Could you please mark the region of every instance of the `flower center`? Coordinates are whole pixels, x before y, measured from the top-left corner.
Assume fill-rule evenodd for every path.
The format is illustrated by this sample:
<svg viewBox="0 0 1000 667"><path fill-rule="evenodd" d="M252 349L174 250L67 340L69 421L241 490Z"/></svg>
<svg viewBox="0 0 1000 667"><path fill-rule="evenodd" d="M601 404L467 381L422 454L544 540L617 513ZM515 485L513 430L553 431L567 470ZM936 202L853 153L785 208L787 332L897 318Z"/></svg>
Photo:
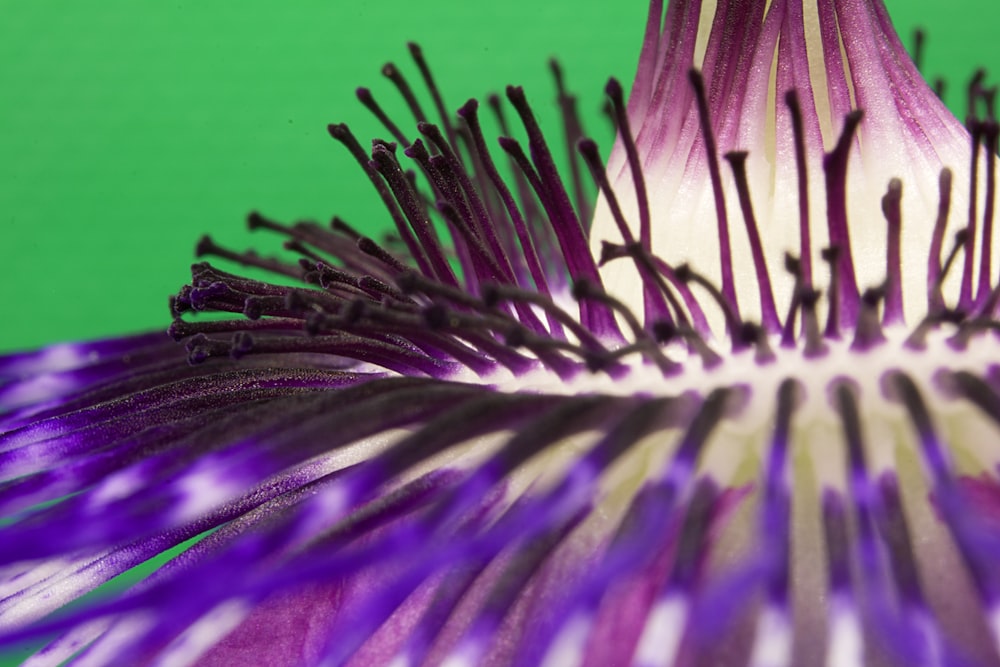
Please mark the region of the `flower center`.
<svg viewBox="0 0 1000 667"><path fill-rule="evenodd" d="M628 106L635 156L621 136L609 161L608 172L626 222L650 229L643 238L648 250L670 264L689 263L716 283L735 311L774 330L774 305L792 302L798 289L838 282L840 326L850 329L858 322L864 289L885 286L887 320L916 322L928 312L927 296L916 285L933 284L939 275L943 239L967 228L961 267L948 275L943 291L964 309L983 303L996 279L992 274L992 173L995 169L995 123L970 120L971 137L923 81L895 33L880 1L850 0L747 2L720 0L716 4L691 1L652 4L647 35ZM607 288L638 310L644 301L627 265L609 265L602 274ZM620 226L605 196L594 218L592 243L621 238ZM949 168L955 187L944 194L927 176ZM798 257L800 285L781 269L789 251ZM837 259L831 276L822 266L824 248L835 248ZM701 68L700 90L682 74L697 65ZM724 325L718 311L709 314L715 331ZM950 204L951 214L941 223L939 209ZM646 192L635 187L638 169ZM730 166L719 165L719 155L727 157ZM970 145L977 147L970 166Z"/></svg>

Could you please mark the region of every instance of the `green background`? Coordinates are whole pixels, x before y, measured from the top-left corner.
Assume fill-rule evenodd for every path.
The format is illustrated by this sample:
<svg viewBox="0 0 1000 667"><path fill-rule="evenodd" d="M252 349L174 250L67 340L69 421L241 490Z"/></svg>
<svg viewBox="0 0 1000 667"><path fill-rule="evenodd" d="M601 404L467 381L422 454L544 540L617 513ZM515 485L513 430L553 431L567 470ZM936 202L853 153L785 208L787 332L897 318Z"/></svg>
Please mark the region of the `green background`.
<svg viewBox="0 0 1000 667"><path fill-rule="evenodd" d="M326 219L335 212L357 225L376 230L389 224L368 182L324 127L331 121L348 121L362 139L381 132L353 96L354 87L368 84L383 103L397 97L379 71L386 60L398 61L415 80L404 42L420 40L452 107L511 83L522 83L545 121L555 128L546 58L558 53L595 134L607 144L607 131L596 113L608 74L630 81L646 12L643 1L594 3L575 0L417 3L399 0L360 3L329 0L266 1L0 0L0 304L0 351L166 325L166 297L185 282L195 240L206 231L239 248L251 243L242 230L245 215L252 207L281 220ZM999 63L994 31L1000 11L995 0L970 0L959 4L928 0L892 0L889 5L906 37L917 22L929 28L929 73L949 75L953 103L974 65ZM274 237L252 240L263 250L279 246Z"/></svg>
<svg viewBox="0 0 1000 667"><path fill-rule="evenodd" d="M368 231L386 228L388 221L363 175L324 129L328 122L347 121L363 139L382 132L353 96L354 87L367 84L402 124L406 118L380 68L388 59L400 63L416 84L417 76L408 59L405 42L419 39L452 108L511 83L523 84L544 123L556 129L547 59L559 54L592 132L607 145L607 129L596 114L607 75L631 80L645 16L643 1L593 3L576 0L417 3L399 0L368 2L242 0L153 1L0 0L0 305L0 351L167 326L166 297L185 282L195 240L205 231L238 248L251 243L243 229L244 215L253 208L280 220L327 219L335 212ZM995 33L1000 10L995 0L890 0L888 4L907 42L915 25L929 30L928 72L950 77L950 100L961 113L961 89L975 65L1000 65ZM278 247L277 238L256 240L261 249Z"/></svg>

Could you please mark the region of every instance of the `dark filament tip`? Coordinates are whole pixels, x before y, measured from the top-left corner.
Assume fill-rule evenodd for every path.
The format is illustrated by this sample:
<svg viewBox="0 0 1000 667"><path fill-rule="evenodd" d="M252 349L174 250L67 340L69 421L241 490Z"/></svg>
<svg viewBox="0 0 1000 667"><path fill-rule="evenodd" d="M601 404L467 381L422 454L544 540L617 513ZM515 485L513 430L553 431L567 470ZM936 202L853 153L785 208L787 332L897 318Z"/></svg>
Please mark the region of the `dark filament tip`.
<svg viewBox="0 0 1000 667"><path fill-rule="evenodd" d="M804 288L812 288L812 274L811 261L812 257L808 191L808 170L806 158L806 147L802 113L797 91L793 89L786 92L785 101L790 111L795 145L796 162L798 181L798 189L799 211L801 279Z"/></svg>
<svg viewBox="0 0 1000 667"><path fill-rule="evenodd" d="M701 73L696 69L691 69L688 74L690 82L695 92L700 123L713 191L717 220L717 232L720 248L720 262L722 277L722 294L729 303L734 313L739 317L739 309L736 293L728 226L728 220L715 139L710 118L704 80Z"/></svg>
<svg viewBox="0 0 1000 667"><path fill-rule="evenodd" d="M886 281L887 285L882 323L888 325L904 323L901 258L901 210L902 184L900 180L895 178L890 181L887 192L882 199L882 209L888 224L886 268Z"/></svg>
<svg viewBox="0 0 1000 667"><path fill-rule="evenodd" d="M781 329L781 324L778 317L771 284L759 232L750 197L746 168L747 152L737 151L728 153L724 156L732 168L752 254L758 286L763 325L767 333L778 333Z"/></svg>
<svg viewBox="0 0 1000 667"><path fill-rule="evenodd" d="M849 152L855 141L856 131L863 117L862 110L854 110L845 117L844 126L837 143L833 150L825 156L823 164L826 188L828 228L830 244L840 248L837 261L831 264L831 274L839 285L836 308L831 303L831 312L837 311L841 326L852 327L858 315L860 297L852 254L847 216L847 175ZM827 337L834 333L828 327Z"/></svg>

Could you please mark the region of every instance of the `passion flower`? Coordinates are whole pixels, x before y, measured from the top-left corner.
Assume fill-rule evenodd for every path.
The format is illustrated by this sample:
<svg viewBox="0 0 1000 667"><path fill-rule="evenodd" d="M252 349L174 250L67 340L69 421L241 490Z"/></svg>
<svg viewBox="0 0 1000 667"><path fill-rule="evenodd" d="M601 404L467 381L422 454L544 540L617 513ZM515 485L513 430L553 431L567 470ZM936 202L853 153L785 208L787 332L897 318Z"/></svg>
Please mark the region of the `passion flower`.
<svg viewBox="0 0 1000 667"><path fill-rule="evenodd" d="M452 115L418 46L409 48L441 121L432 124L400 69L385 69L417 120L415 128L389 117L367 88L357 97L386 127L368 151L345 124L328 129L369 178L395 226L383 243L342 222L284 224L251 213L249 227L278 234L299 263L228 250L205 237L197 253L276 274L274 283L199 262L173 301L170 332L59 346L0 358L0 573L0 643L56 636L28 665L520 665L752 665L1000 665L1000 488L996 480L1000 379L993 215L998 127L982 76L969 87L973 113L963 127L925 85L895 35L881 0L654 1L630 99L613 79L605 90L618 137L606 168L554 66L567 137L580 153L565 181L523 89L512 87L488 104L506 136L515 118L527 142L505 136L492 149L473 99ZM198 540L146 581L121 594L70 604L102 583L163 551ZM595 206L582 183L588 170L601 194Z"/></svg>

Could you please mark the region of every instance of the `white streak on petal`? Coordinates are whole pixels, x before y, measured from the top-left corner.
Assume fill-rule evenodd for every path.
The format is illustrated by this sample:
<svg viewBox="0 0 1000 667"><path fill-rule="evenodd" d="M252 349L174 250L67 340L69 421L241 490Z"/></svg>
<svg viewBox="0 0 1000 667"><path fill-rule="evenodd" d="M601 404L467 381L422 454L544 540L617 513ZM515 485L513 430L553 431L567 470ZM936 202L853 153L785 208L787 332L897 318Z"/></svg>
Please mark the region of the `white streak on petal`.
<svg viewBox="0 0 1000 667"><path fill-rule="evenodd" d="M584 655L584 651L592 622L591 614L577 613L562 628L552 644L543 662L541 667L574 667L582 663Z"/></svg>
<svg viewBox="0 0 1000 667"><path fill-rule="evenodd" d="M829 637L826 667L857 667L864 664L863 659L863 644L861 627L859 619L852 605L845 600L834 600L831 604L831 610L829 618Z"/></svg>
<svg viewBox="0 0 1000 667"><path fill-rule="evenodd" d="M54 397L63 396L70 393L81 385L68 375L47 373L26 380L14 383L8 388L0 392L0 407L8 409L40 403Z"/></svg>
<svg viewBox="0 0 1000 667"><path fill-rule="evenodd" d="M138 612L118 620L113 626L92 645L85 652L74 664L78 667L102 667L119 664L119 658L124 647L128 645L135 637L143 635L155 624L158 614L154 612Z"/></svg>
<svg viewBox="0 0 1000 667"><path fill-rule="evenodd" d="M639 642L634 663L637 667L668 667L672 665L680 647L688 614L688 605L680 595L669 595L656 603L648 617Z"/></svg>
<svg viewBox="0 0 1000 667"><path fill-rule="evenodd" d="M768 606L762 613L758 619L752 655L749 663L750 667L786 667L790 664L792 644L792 631L787 614L772 606Z"/></svg>
<svg viewBox="0 0 1000 667"><path fill-rule="evenodd" d="M217 606L192 625L168 647L164 651L152 666L157 667L186 667L192 664L216 644L220 638L226 636L244 620L251 610L251 606L240 600L231 600Z"/></svg>
<svg viewBox="0 0 1000 667"><path fill-rule="evenodd" d="M408 653L398 654L389 664L388 667L412 667L412 661Z"/></svg>
<svg viewBox="0 0 1000 667"><path fill-rule="evenodd" d="M336 483L321 490L317 495L310 499L309 505L297 532L300 539L306 540L325 527L329 526L332 522L341 517L349 510L352 497L350 490L343 483Z"/></svg>
<svg viewBox="0 0 1000 667"><path fill-rule="evenodd" d="M120 472L115 473L104 479L96 488L90 499L91 506L97 509L103 506L128 497L140 490L147 481L144 475L138 469L126 469Z"/></svg>
<svg viewBox="0 0 1000 667"><path fill-rule="evenodd" d="M49 372L56 372L75 368L97 360L98 356L96 351L87 352L85 347L74 343L64 343L50 346L41 352L37 360L32 364L38 370Z"/></svg>
<svg viewBox="0 0 1000 667"><path fill-rule="evenodd" d="M482 652L482 642L475 638L470 638L463 641L460 646L455 649L441 665L441 667L476 667L479 663Z"/></svg>
<svg viewBox="0 0 1000 667"><path fill-rule="evenodd" d="M921 612L913 618L913 623L917 628L925 643L926 657L928 667L937 667L943 664L943 650L941 638L935 619L930 615L924 612Z"/></svg>
<svg viewBox="0 0 1000 667"><path fill-rule="evenodd" d="M177 492L182 497L176 510L176 519L182 522L192 520L222 505L233 498L243 494L247 487L243 480L235 479L233 473L218 469L212 465L200 465L177 481Z"/></svg>
<svg viewBox="0 0 1000 667"><path fill-rule="evenodd" d="M105 619L100 619L80 626L58 638L39 652L30 657L23 662L21 667L57 667L63 664L82 649L97 638L111 626L112 622Z"/></svg>
<svg viewBox="0 0 1000 667"><path fill-rule="evenodd" d="M999 651L1000 649L1000 604L994 604L992 608L988 613L988 624L995 643Z"/></svg>
<svg viewBox="0 0 1000 667"><path fill-rule="evenodd" d="M12 628L35 621L56 610L103 582L99 570L99 561L105 554L98 554L75 558L52 559L4 569L3 584L0 588L0 628Z"/></svg>

